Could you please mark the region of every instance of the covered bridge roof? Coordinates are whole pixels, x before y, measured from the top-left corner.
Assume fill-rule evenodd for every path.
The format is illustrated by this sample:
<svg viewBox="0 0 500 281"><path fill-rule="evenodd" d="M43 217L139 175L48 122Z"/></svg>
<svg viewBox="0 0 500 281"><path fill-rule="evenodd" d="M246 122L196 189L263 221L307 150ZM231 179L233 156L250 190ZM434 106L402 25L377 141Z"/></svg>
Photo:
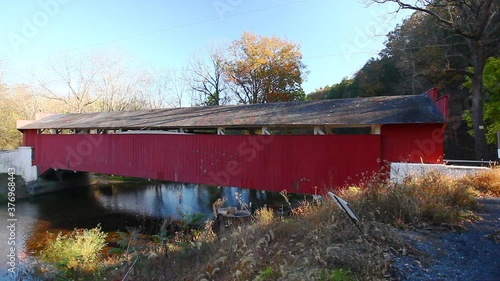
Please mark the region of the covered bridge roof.
<svg viewBox="0 0 500 281"><path fill-rule="evenodd" d="M329 100L238 105L156 109L154 110L125 111L86 113L56 114L28 124L19 128L20 130L33 129L134 129L202 128L225 127L249 127L268 126L272 127L342 125L368 125L418 123L444 123L444 118L432 100L426 94L409 96L392 96L346 99L333 99Z"/></svg>

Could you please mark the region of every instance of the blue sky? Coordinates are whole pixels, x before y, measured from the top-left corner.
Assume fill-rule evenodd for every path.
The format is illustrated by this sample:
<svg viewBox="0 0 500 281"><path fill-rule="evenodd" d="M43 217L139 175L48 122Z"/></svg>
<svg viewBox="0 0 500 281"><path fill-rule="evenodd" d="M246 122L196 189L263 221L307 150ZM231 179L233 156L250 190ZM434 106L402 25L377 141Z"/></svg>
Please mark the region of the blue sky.
<svg viewBox="0 0 500 281"><path fill-rule="evenodd" d="M233 0L180 1L85 0L60 0L16 1L0 0L0 35L0 59L6 80L10 83L19 83L28 78L33 70L42 71L50 58L66 52L74 53L91 51L95 49L118 50L130 56L138 63L156 71L181 69L194 52L205 52L210 42L230 42L241 37L242 31L249 31L260 35L285 37L300 44L304 62L310 72L303 87L307 94L317 88L339 82L344 77L350 77L371 57L376 56L383 47L385 36L410 13L393 13L397 7L389 5L374 5L367 7L359 1L295 0L257 0L253 1Z"/></svg>

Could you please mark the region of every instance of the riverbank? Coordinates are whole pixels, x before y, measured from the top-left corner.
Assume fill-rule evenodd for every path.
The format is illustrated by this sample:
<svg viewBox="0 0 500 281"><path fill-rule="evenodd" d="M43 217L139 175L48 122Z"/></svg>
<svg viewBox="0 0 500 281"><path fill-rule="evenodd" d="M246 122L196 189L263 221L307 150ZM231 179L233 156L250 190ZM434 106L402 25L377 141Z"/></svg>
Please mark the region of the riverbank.
<svg viewBox="0 0 500 281"><path fill-rule="evenodd" d="M116 279L145 280L408 280L420 279L453 280L454 276L474 276L474 271L456 275L449 274L444 267L434 267L432 259L425 260L420 257L432 256L439 263L442 252L452 257L458 254L466 238L454 239L452 233L477 235L483 232L467 232L487 217L474 197L480 194L495 194L498 190L500 170L496 169L489 174L456 180L447 178L437 174L431 174L419 179L409 179L403 184L392 184L379 177L368 179L361 187L352 187L341 192L340 196L347 200L360 217L360 231L331 199L305 201L288 216L278 216L267 208L261 208L255 213L251 222L238 225L228 225L224 220L219 222L207 221L200 228L182 227L171 236L165 230L150 238L139 237L133 229L121 236L113 255L102 257L97 270L85 273L77 268L62 268L36 275L44 280L59 277L90 280ZM450 235L447 243L439 244L435 247L420 247L415 241L428 241L420 234L427 232L433 237ZM489 258L481 259L488 274L494 274L499 251L491 251ZM422 269L427 275L412 274L408 269L413 262L422 264ZM451 269L458 260L451 259L443 265ZM496 224L491 234L495 238ZM484 244L484 250L492 245ZM473 267L464 267L465 272ZM479 250L478 255L484 254Z"/></svg>

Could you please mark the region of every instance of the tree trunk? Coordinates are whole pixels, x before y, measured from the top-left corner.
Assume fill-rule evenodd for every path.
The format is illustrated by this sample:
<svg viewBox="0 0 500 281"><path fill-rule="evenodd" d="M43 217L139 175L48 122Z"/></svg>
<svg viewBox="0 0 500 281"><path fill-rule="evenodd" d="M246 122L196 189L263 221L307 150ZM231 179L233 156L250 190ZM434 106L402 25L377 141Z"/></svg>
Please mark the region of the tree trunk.
<svg viewBox="0 0 500 281"><path fill-rule="evenodd" d="M471 41L470 45L473 57L474 69L472 80L472 106L471 110L472 114L473 126L475 145L475 155L477 160L482 160L487 158L488 154L483 117L482 88L482 84L483 72L485 64L484 50L480 41Z"/></svg>

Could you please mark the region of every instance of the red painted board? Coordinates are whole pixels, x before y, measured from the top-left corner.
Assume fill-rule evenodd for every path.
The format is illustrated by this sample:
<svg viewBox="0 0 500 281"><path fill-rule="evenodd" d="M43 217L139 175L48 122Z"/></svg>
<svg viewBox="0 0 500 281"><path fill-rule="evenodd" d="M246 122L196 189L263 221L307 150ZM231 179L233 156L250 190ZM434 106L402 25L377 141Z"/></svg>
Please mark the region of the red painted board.
<svg viewBox="0 0 500 281"><path fill-rule="evenodd" d="M381 135L315 135L293 136L255 136L183 135L147 134L71 135L60 135L39 134L25 138L34 149L34 163L39 166L39 175L51 168L137 177L212 185L231 186L281 192L284 188L289 192L314 194L319 187L318 192L350 183L356 183L363 177L379 170L381 154Z"/></svg>
<svg viewBox="0 0 500 281"><path fill-rule="evenodd" d="M424 93L433 101L435 101L438 97L438 90L437 88L433 88Z"/></svg>
<svg viewBox="0 0 500 281"><path fill-rule="evenodd" d="M382 158L390 162L433 163L442 163L443 157L443 129L442 124L402 124L400 125L382 125L381 131L382 139Z"/></svg>
<svg viewBox="0 0 500 281"><path fill-rule="evenodd" d="M447 95L443 95L445 96L442 96L435 101L435 103L439 111L440 111L446 121L448 118L449 104L448 102L449 98Z"/></svg>

